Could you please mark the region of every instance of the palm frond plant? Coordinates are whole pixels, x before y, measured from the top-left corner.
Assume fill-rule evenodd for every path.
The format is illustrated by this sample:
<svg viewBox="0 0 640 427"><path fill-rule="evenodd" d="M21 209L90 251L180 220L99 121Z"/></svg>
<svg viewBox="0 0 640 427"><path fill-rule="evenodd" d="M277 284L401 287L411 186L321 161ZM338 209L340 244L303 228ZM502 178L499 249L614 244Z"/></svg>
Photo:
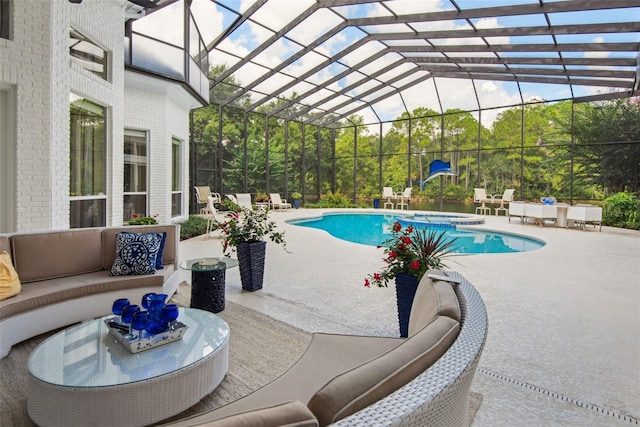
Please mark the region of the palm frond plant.
<svg viewBox="0 0 640 427"><path fill-rule="evenodd" d="M389 281L394 279L398 273L402 273L417 277L418 282L428 270L445 267L443 259L455 252L457 238L448 238L446 232L425 228L416 228L411 225L403 228L397 220L392 227L392 236L383 242L379 247L384 247L384 261L386 265L382 271L367 276L364 285L369 288L372 283L380 287L387 287Z"/></svg>

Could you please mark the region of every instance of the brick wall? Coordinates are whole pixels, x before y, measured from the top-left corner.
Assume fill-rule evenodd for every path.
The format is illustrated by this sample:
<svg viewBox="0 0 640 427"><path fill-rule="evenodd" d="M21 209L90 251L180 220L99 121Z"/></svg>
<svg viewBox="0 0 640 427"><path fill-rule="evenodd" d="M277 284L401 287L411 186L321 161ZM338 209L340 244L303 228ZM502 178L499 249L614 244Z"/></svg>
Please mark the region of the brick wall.
<svg viewBox="0 0 640 427"><path fill-rule="evenodd" d="M51 130L49 115L51 102L50 97L51 5L47 0L14 1L13 40L0 39L0 81L5 87L9 85L15 89L16 97L16 132L15 137L18 143L15 149L16 170L15 185L16 200L14 206L17 219L17 231L26 230L48 229L51 225L51 198L49 193L51 182L49 159L50 152L49 137Z"/></svg>
<svg viewBox="0 0 640 427"><path fill-rule="evenodd" d="M16 94L16 137L15 146L16 164L15 205L18 231L30 231L46 229L65 229L69 227L69 100L71 92L106 107L107 151L107 225L121 224L123 208L123 132L125 127L149 131L150 138L149 157L149 201L151 214L158 214L161 222L169 222L171 218L171 176L171 136L184 140L184 188L183 211L188 213L188 201L191 196L188 186L188 126L189 110L200 105L179 86L161 79L139 75L125 84L123 33L124 23L124 9L120 0L88 0L76 5L64 0L15 0L14 5L14 23L13 40L0 39L0 89L12 88ZM68 51L69 30L72 26L110 53L110 74L106 81L71 62Z"/></svg>

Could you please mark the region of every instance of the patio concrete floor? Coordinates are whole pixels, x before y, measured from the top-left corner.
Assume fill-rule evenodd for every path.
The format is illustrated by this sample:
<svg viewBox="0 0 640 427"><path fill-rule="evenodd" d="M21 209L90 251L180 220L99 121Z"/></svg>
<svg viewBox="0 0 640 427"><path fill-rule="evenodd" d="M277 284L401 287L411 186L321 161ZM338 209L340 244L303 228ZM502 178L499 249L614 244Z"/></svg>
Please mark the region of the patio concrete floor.
<svg viewBox="0 0 640 427"><path fill-rule="evenodd" d="M472 227L515 233L544 240L547 244L539 250L522 253L462 255L450 259L448 266L464 275L479 291L487 307L489 322L488 337L471 390L483 394L483 402L474 419L473 426L602 426L637 425L640 418L640 232L603 227L601 233L592 227L584 231L520 223L518 218L486 216L486 224ZM366 289L363 285L363 278L381 268L382 249L339 240L320 230L287 224L287 219L317 216L331 210L299 209L269 214L286 233L288 252L270 242L268 246L264 288L254 293L242 291L238 268L227 270L226 293L228 300L244 305L310 332L323 332L398 335L394 287ZM208 240L200 237L180 242L180 261L207 256L222 256L220 239L214 232ZM395 211L357 209L361 212L391 213ZM190 272L180 271L181 279L190 282Z"/></svg>

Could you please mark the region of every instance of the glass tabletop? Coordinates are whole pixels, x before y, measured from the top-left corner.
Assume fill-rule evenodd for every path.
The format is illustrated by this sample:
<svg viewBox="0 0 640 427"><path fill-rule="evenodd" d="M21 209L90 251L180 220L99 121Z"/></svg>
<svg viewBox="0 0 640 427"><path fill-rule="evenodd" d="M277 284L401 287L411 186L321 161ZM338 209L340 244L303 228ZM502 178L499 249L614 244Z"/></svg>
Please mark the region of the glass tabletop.
<svg viewBox="0 0 640 427"><path fill-rule="evenodd" d="M178 320L187 325L188 329L182 339L151 349L137 353L131 353L110 334L103 318L85 322L66 329L52 336L39 345L32 353L28 361L29 373L44 382L61 386L76 387L99 387L119 385L146 380L182 369L207 357L227 341L229 336L229 327L223 319L212 313L198 309L180 308Z"/></svg>
<svg viewBox="0 0 640 427"><path fill-rule="evenodd" d="M211 257L207 258L201 258L188 260L179 264L180 268L193 271L212 271L223 270L238 266L238 260L236 259L225 257Z"/></svg>

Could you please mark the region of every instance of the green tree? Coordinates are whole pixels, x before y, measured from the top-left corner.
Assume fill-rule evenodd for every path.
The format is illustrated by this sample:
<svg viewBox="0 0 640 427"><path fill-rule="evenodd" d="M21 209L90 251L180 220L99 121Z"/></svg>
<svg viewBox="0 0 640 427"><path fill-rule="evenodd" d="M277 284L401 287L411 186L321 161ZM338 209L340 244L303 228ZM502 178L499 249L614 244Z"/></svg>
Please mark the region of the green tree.
<svg viewBox="0 0 640 427"><path fill-rule="evenodd" d="M609 194L627 190L632 193L638 193L640 189L640 97L588 104L583 109L582 114L576 115L574 125L575 144L574 149L575 160L578 165L575 170L576 175L586 182L601 185Z"/></svg>

